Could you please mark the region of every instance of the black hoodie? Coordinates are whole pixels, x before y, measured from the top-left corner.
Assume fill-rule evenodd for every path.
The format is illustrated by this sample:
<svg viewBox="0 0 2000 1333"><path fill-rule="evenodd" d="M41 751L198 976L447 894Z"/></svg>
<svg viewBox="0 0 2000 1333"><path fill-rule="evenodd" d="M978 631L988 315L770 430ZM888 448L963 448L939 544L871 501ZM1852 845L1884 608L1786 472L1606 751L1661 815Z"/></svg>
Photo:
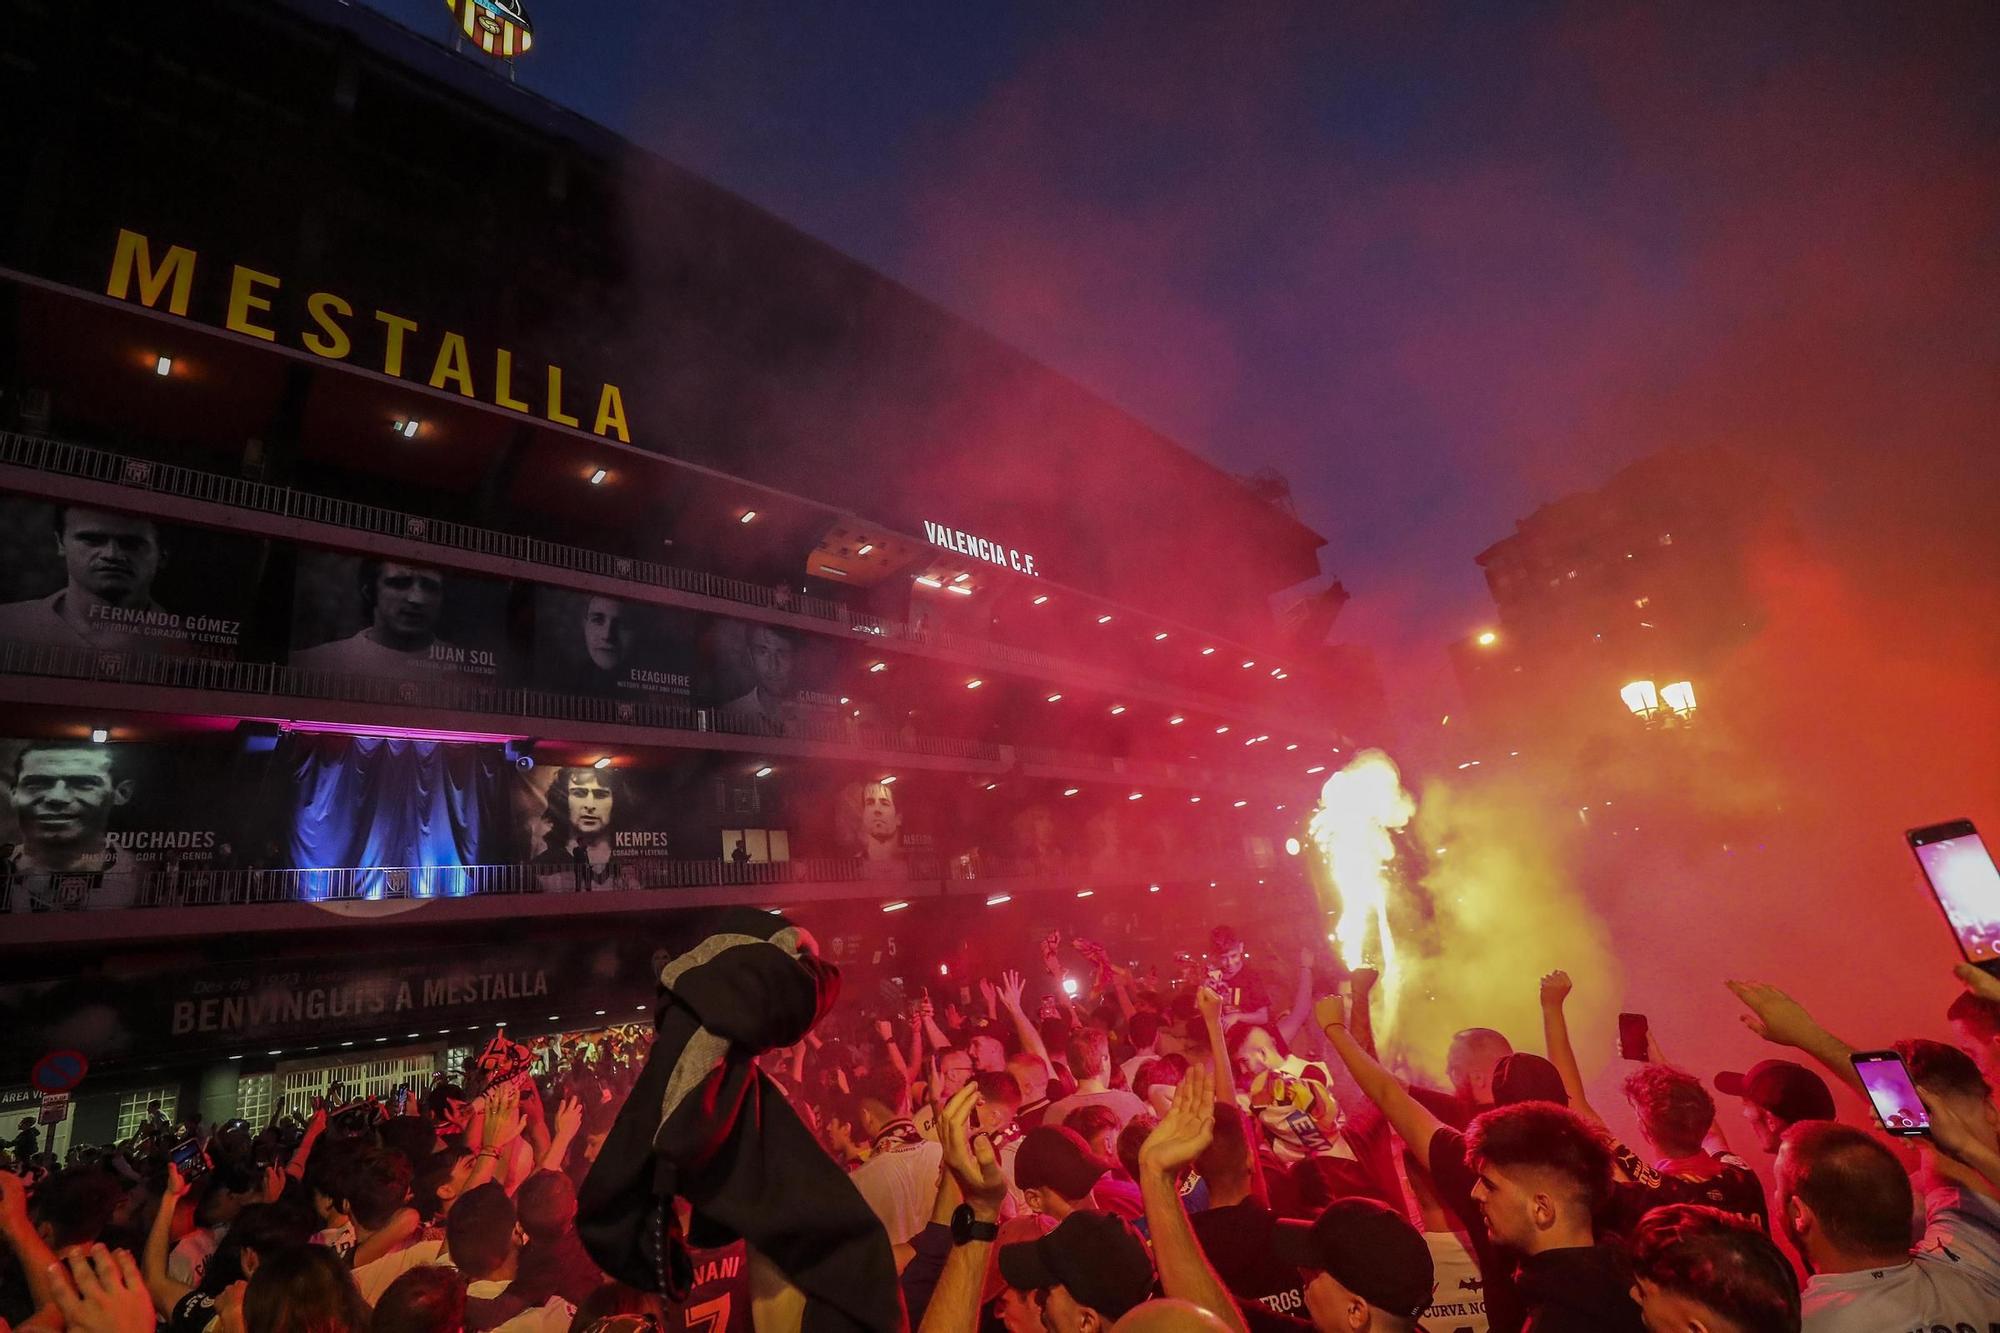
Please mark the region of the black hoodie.
<svg viewBox="0 0 2000 1333"><path fill-rule="evenodd" d="M1632 1279L1617 1248L1601 1244L1594 1246L1550 1250L1522 1259L1516 1274L1516 1284L1528 1312L1523 1333L1645 1333L1639 1308L1631 1297Z"/></svg>

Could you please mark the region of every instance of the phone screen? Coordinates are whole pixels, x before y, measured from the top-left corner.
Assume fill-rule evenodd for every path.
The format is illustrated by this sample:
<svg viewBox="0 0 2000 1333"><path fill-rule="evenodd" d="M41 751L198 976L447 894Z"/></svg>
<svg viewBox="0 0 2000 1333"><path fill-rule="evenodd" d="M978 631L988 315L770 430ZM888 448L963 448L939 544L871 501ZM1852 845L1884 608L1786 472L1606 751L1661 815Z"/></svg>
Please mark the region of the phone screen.
<svg viewBox="0 0 2000 1333"><path fill-rule="evenodd" d="M1618 1017L1620 1052L1622 1058L1637 1061L1646 1061L1648 1054L1648 1021L1644 1015L1622 1012Z"/></svg>
<svg viewBox="0 0 2000 1333"><path fill-rule="evenodd" d="M1873 1108L1886 1131L1892 1135L1913 1136L1927 1133L1930 1122L1913 1080L1901 1056L1892 1051L1855 1054L1852 1062L1866 1089Z"/></svg>
<svg viewBox="0 0 2000 1333"><path fill-rule="evenodd" d="M1968 821L1911 831L1908 836L1921 868L1955 932L1966 960L1981 965L2000 961L2000 872L1977 832Z"/></svg>
<svg viewBox="0 0 2000 1333"><path fill-rule="evenodd" d="M207 1167L202 1145L198 1139L191 1138L171 1149L169 1156L170 1160L178 1170L185 1181L192 1183L206 1173Z"/></svg>

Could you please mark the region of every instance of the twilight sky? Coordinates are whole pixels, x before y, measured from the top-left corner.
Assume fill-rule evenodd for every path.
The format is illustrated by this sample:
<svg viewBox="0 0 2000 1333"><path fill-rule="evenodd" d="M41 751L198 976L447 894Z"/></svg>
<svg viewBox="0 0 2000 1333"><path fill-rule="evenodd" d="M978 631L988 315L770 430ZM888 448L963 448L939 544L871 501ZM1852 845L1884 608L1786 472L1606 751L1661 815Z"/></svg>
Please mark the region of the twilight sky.
<svg viewBox="0 0 2000 1333"><path fill-rule="evenodd" d="M1481 3L1003 4L737 0L545 0L531 6L540 45L517 65L520 82L719 182L1032 352L1236 472L1272 465L1290 477L1301 516L1330 539L1322 561L1356 596L1341 625L1421 694L1443 670L1442 642L1484 622L1491 609L1472 557L1540 503L1603 480L1622 463L1674 441L1732 444L1769 465L1857 595L1890 595L1913 579L1990 603L2000 537L2000 7L1980 3L1687 5ZM368 0L421 33L450 32L444 0Z"/></svg>

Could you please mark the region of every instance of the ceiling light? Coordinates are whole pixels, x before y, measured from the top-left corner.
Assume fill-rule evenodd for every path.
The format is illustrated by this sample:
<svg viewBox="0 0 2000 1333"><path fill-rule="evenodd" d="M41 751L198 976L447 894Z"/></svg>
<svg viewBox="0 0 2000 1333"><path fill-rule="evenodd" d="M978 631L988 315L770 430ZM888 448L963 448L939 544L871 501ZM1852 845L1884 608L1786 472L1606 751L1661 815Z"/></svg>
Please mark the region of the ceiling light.
<svg viewBox="0 0 2000 1333"><path fill-rule="evenodd" d="M606 469L602 468L597 468L591 474L589 478L589 483L593 485L601 485L608 478L608 473Z"/></svg>
<svg viewBox="0 0 2000 1333"><path fill-rule="evenodd" d="M983 679L975 678L965 683L968 690L981 688L983 685Z"/></svg>
<svg viewBox="0 0 2000 1333"><path fill-rule="evenodd" d="M985 901L986 906L991 907L1005 904L1011 900L1011 895L1006 893L1000 893L989 896Z"/></svg>
<svg viewBox="0 0 2000 1333"><path fill-rule="evenodd" d="M989 792L995 790L998 785L998 782L985 784L984 789Z"/></svg>
<svg viewBox="0 0 2000 1333"><path fill-rule="evenodd" d="M103 728L93 728L90 733L90 739L93 743L102 744L106 742L109 734L107 730Z"/></svg>
<svg viewBox="0 0 2000 1333"><path fill-rule="evenodd" d="M816 567L823 572L835 576L842 577L846 577L848 572L845 569L823 563L821 563Z"/></svg>
<svg viewBox="0 0 2000 1333"><path fill-rule="evenodd" d="M1215 734L1220 735L1227 734L1231 728L1225 724L1216 728Z"/></svg>
<svg viewBox="0 0 2000 1333"><path fill-rule="evenodd" d="M173 362L172 357L161 355L156 358L155 369L157 375L163 377L169 376L172 372Z"/></svg>
<svg viewBox="0 0 2000 1333"><path fill-rule="evenodd" d="M1185 720L1182 715L1173 715L1168 720L1168 724L1174 726L1182 725Z"/></svg>
<svg viewBox="0 0 2000 1333"><path fill-rule="evenodd" d="M1200 803L1202 799L1199 795L1192 795L1188 798L1190 803Z"/></svg>
<svg viewBox="0 0 2000 1333"><path fill-rule="evenodd" d="M1071 787L1064 790L1063 795L1066 797L1072 797L1079 794L1080 788Z"/></svg>
<svg viewBox="0 0 2000 1333"><path fill-rule="evenodd" d="M1075 896L1080 899L1089 898L1094 896L1094 890L1086 889L1077 892Z"/></svg>
<svg viewBox="0 0 2000 1333"><path fill-rule="evenodd" d="M946 587L945 591L964 596L968 596L973 595L974 589L969 586L954 584Z"/></svg>
<svg viewBox="0 0 2000 1333"><path fill-rule="evenodd" d="M1296 751L1299 747L1298 743L1294 742L1295 743L1288 743L1285 748L1287 752L1291 752Z"/></svg>
<svg viewBox="0 0 2000 1333"><path fill-rule="evenodd" d="M419 431L421 423L418 419L410 418L408 419L396 419L392 425L392 432L406 438L415 438Z"/></svg>
<svg viewBox="0 0 2000 1333"><path fill-rule="evenodd" d="M884 775L879 781L880 785L886 786L894 784L898 779L896 775Z"/></svg>
<svg viewBox="0 0 2000 1333"><path fill-rule="evenodd" d="M906 909L910 904L906 901L897 901L884 904L881 910L885 913L891 913Z"/></svg>
<svg viewBox="0 0 2000 1333"><path fill-rule="evenodd" d="M739 515L739 523L743 524L747 524L755 520L757 516L757 511L753 509L747 509Z"/></svg>
<svg viewBox="0 0 2000 1333"><path fill-rule="evenodd" d="M1154 642L1159 642L1167 640L1169 636L1167 632L1162 631L1156 633L1154 637Z"/></svg>
<svg viewBox="0 0 2000 1333"><path fill-rule="evenodd" d="M1043 594L1032 599L1032 605L1039 606L1046 604L1050 599L1049 595Z"/></svg>
<svg viewBox="0 0 2000 1333"><path fill-rule="evenodd" d="M954 577L953 583L964 583L970 580L970 573L961 572Z"/></svg>
<svg viewBox="0 0 2000 1333"><path fill-rule="evenodd" d="M770 776L774 771L773 767L766 765L758 768L755 772L755 777L762 778Z"/></svg>
<svg viewBox="0 0 2000 1333"><path fill-rule="evenodd" d="M594 761L592 767L599 770L608 769L612 764L612 757L602 757Z"/></svg>
<svg viewBox="0 0 2000 1333"><path fill-rule="evenodd" d="M1109 710L1110 714L1114 716L1121 715L1127 711L1126 707L1122 704L1112 706Z"/></svg>
<svg viewBox="0 0 2000 1333"><path fill-rule="evenodd" d="M1281 677L1285 674L1281 668L1273 668L1270 673L1274 677Z"/></svg>
<svg viewBox="0 0 2000 1333"><path fill-rule="evenodd" d="M870 665L869 670L872 673L879 673L887 670L887 663L882 661L876 661Z"/></svg>
<svg viewBox="0 0 2000 1333"><path fill-rule="evenodd" d="M1299 855L1302 849L1299 839L1295 837L1289 837L1285 840L1284 847L1287 854L1293 856Z"/></svg>
<svg viewBox="0 0 2000 1333"><path fill-rule="evenodd" d="M1477 644L1481 646L1491 646L1497 642L1497 633L1491 630L1487 630L1479 633L1476 637Z"/></svg>
<svg viewBox="0 0 2000 1333"><path fill-rule="evenodd" d="M1098 625L1104 625L1112 622L1113 616L1109 614L1105 614L1100 616L1097 620Z"/></svg>
<svg viewBox="0 0 2000 1333"><path fill-rule="evenodd" d="M1213 646L1202 648L1200 655L1205 656L1213 655L1216 650Z"/></svg>
<svg viewBox="0 0 2000 1333"><path fill-rule="evenodd" d="M932 576L926 575L915 576L915 582L923 586L935 589L943 586L942 581Z"/></svg>
<svg viewBox="0 0 2000 1333"><path fill-rule="evenodd" d="M1239 799L1233 803L1233 808L1244 808L1249 803L1244 799Z"/></svg>
<svg viewBox="0 0 2000 1333"><path fill-rule="evenodd" d="M1149 893L1157 893L1161 891L1161 886L1156 883L1154 884L1150 884L1148 889Z"/></svg>
<svg viewBox="0 0 2000 1333"><path fill-rule="evenodd" d="M857 555L862 556L868 556L875 548L874 543L863 543L857 550Z"/></svg>
<svg viewBox="0 0 2000 1333"><path fill-rule="evenodd" d="M1254 659L1247 659L1240 664L1243 669L1249 669L1254 667L1255 663Z"/></svg>
<svg viewBox="0 0 2000 1333"><path fill-rule="evenodd" d="M1306 771L1308 775L1315 775L1324 772L1326 766L1322 765L1316 765L1308 768Z"/></svg>
<svg viewBox="0 0 2000 1333"><path fill-rule="evenodd" d="M1060 692L1052 693L1046 697L1046 701L1052 703L1060 701L1064 696Z"/></svg>
<svg viewBox="0 0 2000 1333"><path fill-rule="evenodd" d="M1133 792L1128 795L1128 801L1135 801L1143 798L1143 792Z"/></svg>

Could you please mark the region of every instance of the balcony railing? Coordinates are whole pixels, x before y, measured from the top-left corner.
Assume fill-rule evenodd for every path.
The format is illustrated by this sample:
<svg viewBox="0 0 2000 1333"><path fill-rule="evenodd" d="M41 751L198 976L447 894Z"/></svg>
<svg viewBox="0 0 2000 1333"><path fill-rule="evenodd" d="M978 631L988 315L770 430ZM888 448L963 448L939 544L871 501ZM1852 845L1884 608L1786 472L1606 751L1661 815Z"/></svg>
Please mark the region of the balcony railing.
<svg viewBox="0 0 2000 1333"><path fill-rule="evenodd" d="M589 575L622 580L760 609L800 615L871 636L957 652L1028 673L1091 677L1103 675L1103 667L1010 644L862 614L834 600L710 573L467 524L408 513L19 432L0 432L0 464L162 493L183 498ZM1213 711L1263 717L1277 725L1298 720L1248 703L1176 685L1179 696Z"/></svg>
<svg viewBox="0 0 2000 1333"><path fill-rule="evenodd" d="M992 742L887 729L840 717L797 716L777 723L694 705L606 699L522 688L485 685L453 679L413 680L366 676L263 663L154 655L63 646L0 641L0 674L52 677L154 687L192 689L478 714L488 717L564 721L811 741L858 748L966 760L1000 761L1002 750Z"/></svg>
<svg viewBox="0 0 2000 1333"><path fill-rule="evenodd" d="M844 884L878 884L883 897L953 882L1046 879L1104 887L1239 876L1256 869L1246 861L1178 863L1169 871L1134 869L1093 877L1064 874L1033 863L984 861L920 852L889 868L853 856L749 863L656 857L620 858L603 867L580 868L566 862L453 866L292 869L183 867L86 872L0 872L0 912L20 914L256 906L275 904L343 905L413 903L476 897L590 893L640 893L709 888Z"/></svg>

